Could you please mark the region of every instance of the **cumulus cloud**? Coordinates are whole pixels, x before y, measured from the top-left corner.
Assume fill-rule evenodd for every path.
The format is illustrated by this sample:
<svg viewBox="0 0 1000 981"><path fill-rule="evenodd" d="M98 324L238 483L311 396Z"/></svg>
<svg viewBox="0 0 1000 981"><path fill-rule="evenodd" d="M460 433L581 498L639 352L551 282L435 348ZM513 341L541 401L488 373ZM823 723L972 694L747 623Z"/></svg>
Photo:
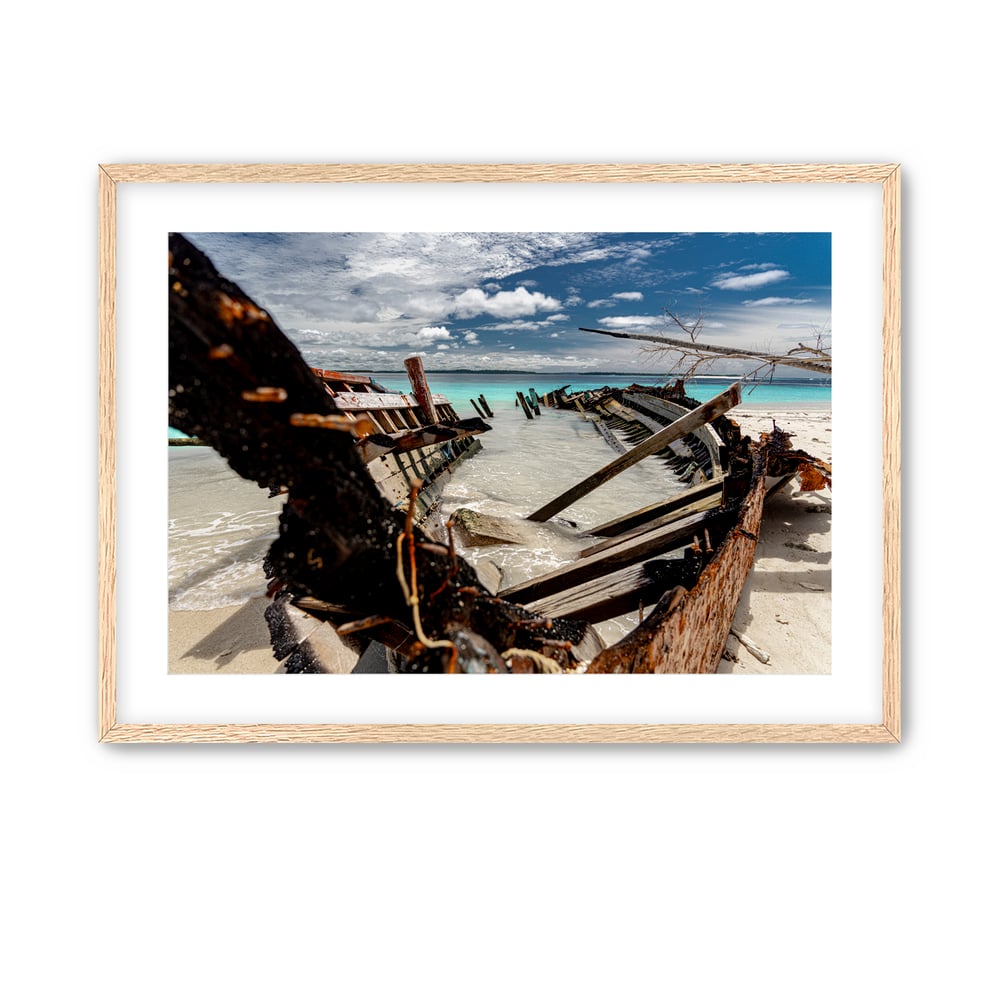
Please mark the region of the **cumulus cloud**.
<svg viewBox="0 0 1000 981"><path fill-rule="evenodd" d="M627 301L641 301L645 298L642 292L623 292L611 294L613 299Z"/></svg>
<svg viewBox="0 0 1000 981"><path fill-rule="evenodd" d="M405 340L405 342L421 347L427 347L436 342L443 342L452 340L452 335L447 327L423 327L413 335L409 335Z"/></svg>
<svg viewBox="0 0 1000 981"><path fill-rule="evenodd" d="M789 274L786 270L778 269L773 269L741 276L731 273L722 274L713 281L711 285L724 290L747 290L756 289L789 278Z"/></svg>
<svg viewBox="0 0 1000 981"><path fill-rule="evenodd" d="M800 305L813 303L814 301L810 299L800 299L780 297L768 297L759 299L742 301L742 305L750 307L761 307L781 305Z"/></svg>
<svg viewBox="0 0 1000 981"><path fill-rule="evenodd" d="M475 345L480 343L477 336L476 332L472 331L466 331L463 336L463 340L464 340L466 344Z"/></svg>
<svg viewBox="0 0 1000 981"><path fill-rule="evenodd" d="M490 296L478 288L467 289L454 298L453 305L454 316L460 319L468 319L482 314L486 314L503 319L535 315L540 312L555 311L561 309L561 302L540 292L532 292L520 285L512 291L501 291Z"/></svg>
<svg viewBox="0 0 1000 981"><path fill-rule="evenodd" d="M615 305L615 301L611 299L598 299L587 303L587 309L594 309L612 307Z"/></svg>

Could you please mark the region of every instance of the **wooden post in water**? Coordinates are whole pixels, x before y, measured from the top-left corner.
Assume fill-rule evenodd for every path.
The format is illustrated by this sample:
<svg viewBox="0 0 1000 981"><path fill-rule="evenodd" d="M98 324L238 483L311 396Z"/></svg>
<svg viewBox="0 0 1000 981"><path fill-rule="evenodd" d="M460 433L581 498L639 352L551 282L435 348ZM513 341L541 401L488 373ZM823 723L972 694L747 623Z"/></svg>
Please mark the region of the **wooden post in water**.
<svg viewBox="0 0 1000 981"><path fill-rule="evenodd" d="M483 394L480 394L478 398L481 405L487 416L493 418L493 413L488 404Z"/></svg>
<svg viewBox="0 0 1000 981"><path fill-rule="evenodd" d="M404 363L417 401L424 413L428 425L436 425L438 421L437 415L433 402L433 398L425 374L421 358L416 356L405 359Z"/></svg>
<svg viewBox="0 0 1000 981"><path fill-rule="evenodd" d="M529 520L545 521L641 460L666 448L669 444L722 415L741 402L741 386L738 382L719 395L683 416L675 422L655 433L629 451L568 490L529 516Z"/></svg>
<svg viewBox="0 0 1000 981"><path fill-rule="evenodd" d="M477 403L475 399L470 398L470 401L478 414L481 418L485 418L483 411Z"/></svg>
<svg viewBox="0 0 1000 981"><path fill-rule="evenodd" d="M516 394L522 408L526 416L529 420L533 419L533 414L522 392L518 391Z"/></svg>
<svg viewBox="0 0 1000 981"><path fill-rule="evenodd" d="M539 400L535 390L533 387L528 390L531 397L531 404L536 416L540 416Z"/></svg>

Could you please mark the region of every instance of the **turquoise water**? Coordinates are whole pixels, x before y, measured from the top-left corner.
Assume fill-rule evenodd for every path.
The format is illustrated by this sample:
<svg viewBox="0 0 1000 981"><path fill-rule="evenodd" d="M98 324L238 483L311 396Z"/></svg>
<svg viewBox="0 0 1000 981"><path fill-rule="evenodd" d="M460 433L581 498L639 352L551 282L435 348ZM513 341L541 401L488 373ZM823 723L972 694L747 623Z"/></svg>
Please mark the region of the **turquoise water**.
<svg viewBox="0 0 1000 981"><path fill-rule="evenodd" d="M472 414L470 399L483 395L490 406L516 404L516 391L522 391L527 398L530 388L534 388L539 397L567 384L572 392L607 386L624 388L633 383L655 386L670 380L664 375L531 374L491 374L435 372L427 375L433 392L447 396L461 417ZM778 381L754 386L744 385L742 403L750 405L800 406L811 403L817 407L829 407L833 387L817 375L817 381ZM701 402L712 398L737 380L737 376L720 376L686 383L687 394ZM409 393L410 385L406 372L374 374L370 376L389 390ZM183 437L184 433L170 427L169 437Z"/></svg>
<svg viewBox="0 0 1000 981"><path fill-rule="evenodd" d="M568 384L572 392L608 386L625 388L630 384L659 385L668 380L664 375L503 374L476 374L436 372L427 374L432 391L448 396L461 416L472 398L482 394L489 404L515 402L517 390L527 395L530 387L540 396ZM797 382L782 381L743 387L743 402L748 404L793 405L812 403L830 404L832 388L829 384L811 381ZM686 391L690 397L704 401L718 394L737 380L737 376L720 376L686 383ZM411 386L405 373L385 373L372 375L375 380L391 390L409 392Z"/></svg>

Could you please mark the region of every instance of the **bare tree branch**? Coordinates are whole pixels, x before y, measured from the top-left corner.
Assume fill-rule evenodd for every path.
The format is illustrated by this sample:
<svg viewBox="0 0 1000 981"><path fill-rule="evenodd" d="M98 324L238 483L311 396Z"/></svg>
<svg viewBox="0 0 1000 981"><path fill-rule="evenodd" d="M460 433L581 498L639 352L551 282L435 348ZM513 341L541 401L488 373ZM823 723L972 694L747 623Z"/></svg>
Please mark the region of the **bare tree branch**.
<svg viewBox="0 0 1000 981"><path fill-rule="evenodd" d="M655 354L672 353L677 357L672 369L686 379L722 360L752 361L757 366L742 375L744 379L758 382L772 378L777 367L793 367L832 376L832 354L827 337L818 331L814 346L799 345L782 354L703 343L699 338L704 327L704 312L700 295L698 315L694 321L686 321L673 311L665 308L664 315L667 324L677 327L687 335L687 340L665 335L644 335L587 328L578 328L583 331L640 341L645 344L644 353Z"/></svg>

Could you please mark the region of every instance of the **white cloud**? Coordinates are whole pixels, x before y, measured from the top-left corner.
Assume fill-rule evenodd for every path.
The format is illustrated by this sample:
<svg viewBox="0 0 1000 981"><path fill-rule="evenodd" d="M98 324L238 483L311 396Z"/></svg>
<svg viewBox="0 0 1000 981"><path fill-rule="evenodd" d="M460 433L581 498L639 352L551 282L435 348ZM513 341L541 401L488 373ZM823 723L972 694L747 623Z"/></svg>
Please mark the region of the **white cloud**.
<svg viewBox="0 0 1000 981"><path fill-rule="evenodd" d="M463 338L466 344L475 345L480 343L477 336L476 332L472 331L468 331L464 333Z"/></svg>
<svg viewBox="0 0 1000 981"><path fill-rule="evenodd" d="M739 267L741 271L761 271L779 268L776 263L756 263L754 264L749 264Z"/></svg>
<svg viewBox="0 0 1000 981"><path fill-rule="evenodd" d="M537 331L544 324L534 321L514 320L508 322L483 325L477 327L478 332L486 332L501 331L505 332L516 331ZM549 326L547 323L543 326Z"/></svg>
<svg viewBox="0 0 1000 981"><path fill-rule="evenodd" d="M598 299L587 303L587 307L591 309L611 307L615 306L615 301L611 299Z"/></svg>
<svg viewBox="0 0 1000 981"><path fill-rule="evenodd" d="M754 289L789 278L789 272L779 269L774 269L742 276L731 273L725 273L714 280L711 285L724 290L747 290Z"/></svg>
<svg viewBox="0 0 1000 981"><path fill-rule="evenodd" d="M489 296L480 288L468 288L453 299L453 314L460 319L468 319L484 313L500 318L510 318L535 315L540 312L555 311L561 309L561 303L553 297L549 297L539 292L531 292L520 286L512 291L502 291Z"/></svg>
<svg viewBox="0 0 1000 981"><path fill-rule="evenodd" d="M622 292L612 294L612 298L614 299L626 301L641 301L645 298L642 292Z"/></svg>
<svg viewBox="0 0 1000 981"><path fill-rule="evenodd" d="M451 340L450 330L446 327L423 327L416 334L417 339L429 341L438 340Z"/></svg>
<svg viewBox="0 0 1000 981"><path fill-rule="evenodd" d="M646 316L620 316L616 317L607 317L601 318L598 322L603 325L615 329L623 329L645 327L662 327L664 323L662 317Z"/></svg>
<svg viewBox="0 0 1000 981"><path fill-rule="evenodd" d="M798 299L778 297L768 297L754 300L743 300L742 305L750 307L760 307L782 305L800 305L813 303L814 301L810 299Z"/></svg>
<svg viewBox="0 0 1000 981"><path fill-rule="evenodd" d="M563 322L568 320L571 318L565 314L554 314L546 318L546 322L549 323Z"/></svg>

